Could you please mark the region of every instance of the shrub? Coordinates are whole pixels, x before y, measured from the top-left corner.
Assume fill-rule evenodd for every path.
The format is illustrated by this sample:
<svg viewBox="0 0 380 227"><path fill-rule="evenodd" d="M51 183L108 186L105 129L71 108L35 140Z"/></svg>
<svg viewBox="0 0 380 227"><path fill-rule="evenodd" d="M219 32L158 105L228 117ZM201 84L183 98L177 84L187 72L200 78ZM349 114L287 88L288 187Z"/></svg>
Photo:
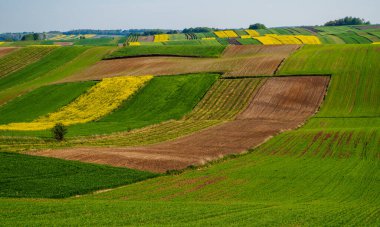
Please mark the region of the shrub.
<svg viewBox="0 0 380 227"><path fill-rule="evenodd" d="M52 129L53 138L57 140L57 141L61 141L64 140L64 137L67 132L67 128L61 123L57 123Z"/></svg>

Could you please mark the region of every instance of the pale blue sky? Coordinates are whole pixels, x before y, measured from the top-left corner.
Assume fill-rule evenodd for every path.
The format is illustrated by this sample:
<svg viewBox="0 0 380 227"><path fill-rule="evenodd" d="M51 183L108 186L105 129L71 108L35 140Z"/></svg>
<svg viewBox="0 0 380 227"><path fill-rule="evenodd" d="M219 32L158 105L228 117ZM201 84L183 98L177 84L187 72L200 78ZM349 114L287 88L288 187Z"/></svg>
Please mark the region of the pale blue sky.
<svg viewBox="0 0 380 227"><path fill-rule="evenodd" d="M167 28L180 29L188 27L204 26L222 28L235 28L246 27L253 22L261 22L271 27L284 26L314 25L321 24L329 20L340 18L346 16L362 17L374 23L380 23L380 0L267 0L143 0L10 0L0 0L0 33L7 32L31 31L38 32L54 30L66 31L66 30L83 28L98 29L159 28Z"/></svg>

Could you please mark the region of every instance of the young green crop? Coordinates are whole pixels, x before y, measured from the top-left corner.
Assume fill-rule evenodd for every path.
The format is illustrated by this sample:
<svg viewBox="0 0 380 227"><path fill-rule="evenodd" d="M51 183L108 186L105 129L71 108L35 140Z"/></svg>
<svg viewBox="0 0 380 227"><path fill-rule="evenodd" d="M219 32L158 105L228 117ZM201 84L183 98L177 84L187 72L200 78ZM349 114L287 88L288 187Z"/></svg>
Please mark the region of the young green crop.
<svg viewBox="0 0 380 227"><path fill-rule="evenodd" d="M42 157L37 157L13 153L6 153L0 152L0 197L21 197L44 198L61 198L88 193L92 191L129 184L153 177L158 175L145 172L123 168L119 168L82 163Z"/></svg>
<svg viewBox="0 0 380 227"><path fill-rule="evenodd" d="M175 56L196 57L219 57L225 49L225 46L218 46L214 45L210 46L184 46L180 45L176 46L146 46L142 45L137 47L124 47L117 50L106 56L105 59L110 59L130 57L147 56Z"/></svg>

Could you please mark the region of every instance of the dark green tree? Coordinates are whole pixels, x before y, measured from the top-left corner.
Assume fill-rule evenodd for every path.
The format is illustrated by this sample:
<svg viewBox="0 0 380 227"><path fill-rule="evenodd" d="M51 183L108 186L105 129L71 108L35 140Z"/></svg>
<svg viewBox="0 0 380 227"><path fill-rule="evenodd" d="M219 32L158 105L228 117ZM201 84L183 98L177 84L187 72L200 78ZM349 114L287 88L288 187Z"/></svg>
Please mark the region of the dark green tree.
<svg viewBox="0 0 380 227"><path fill-rule="evenodd" d="M258 23L256 23L251 25L250 24L249 29L266 29L267 28L264 24Z"/></svg>
<svg viewBox="0 0 380 227"><path fill-rule="evenodd" d="M63 141L64 139L64 137L67 132L67 128L61 123L57 123L52 129L53 138L57 140L58 141Z"/></svg>
<svg viewBox="0 0 380 227"><path fill-rule="evenodd" d="M337 26L354 25L369 25L371 24L370 21L367 21L364 19L353 17L346 17L344 18L335 20L325 23L325 26Z"/></svg>

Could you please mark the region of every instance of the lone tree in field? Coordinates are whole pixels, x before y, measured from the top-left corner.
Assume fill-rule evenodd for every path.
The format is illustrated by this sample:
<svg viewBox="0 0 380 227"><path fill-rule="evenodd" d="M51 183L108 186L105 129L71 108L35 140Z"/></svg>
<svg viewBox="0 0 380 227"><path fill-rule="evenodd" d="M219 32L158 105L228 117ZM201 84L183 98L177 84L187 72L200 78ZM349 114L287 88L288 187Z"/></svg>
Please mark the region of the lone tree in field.
<svg viewBox="0 0 380 227"><path fill-rule="evenodd" d="M58 141L63 141L64 139L64 137L67 132L67 128L61 123L57 123L52 129L52 133L55 140L56 139Z"/></svg>
<svg viewBox="0 0 380 227"><path fill-rule="evenodd" d="M249 29L266 29L267 28L264 24L258 23L256 23L251 25L250 24Z"/></svg>
<svg viewBox="0 0 380 227"><path fill-rule="evenodd" d="M369 25L371 24L370 21L365 21L365 19L358 18L354 17L346 17L344 18L335 20L325 23L325 26L336 26L353 25Z"/></svg>

